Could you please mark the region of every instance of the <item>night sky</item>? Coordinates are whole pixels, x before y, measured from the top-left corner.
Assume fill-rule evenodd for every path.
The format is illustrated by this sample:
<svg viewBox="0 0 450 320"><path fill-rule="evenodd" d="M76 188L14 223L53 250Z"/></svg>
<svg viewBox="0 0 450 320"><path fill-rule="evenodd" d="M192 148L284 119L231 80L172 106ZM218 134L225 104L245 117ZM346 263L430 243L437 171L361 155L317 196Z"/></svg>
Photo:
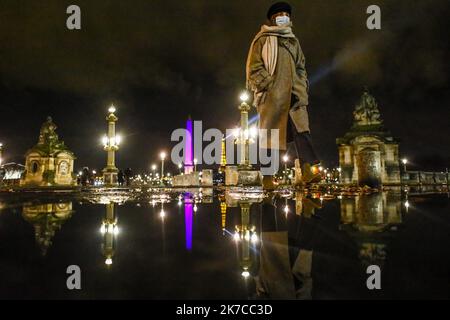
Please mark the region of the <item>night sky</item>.
<svg viewBox="0 0 450 320"><path fill-rule="evenodd" d="M86 166L97 169L104 167L106 155L102 150L100 138L106 131L106 110L112 102L117 106L119 119L118 130L124 136L124 143L117 157L119 168L132 167L134 171L147 170L161 149L171 150L170 133L183 125L189 113L196 120L203 120L206 128L234 128L239 120L238 95L245 85L245 63L250 42L264 21L267 10L272 1L201 0L181 1L169 0L97 1L38 1L2 0L0 6L0 140L5 146L4 161L24 162L24 153L37 142L39 129L47 115L51 115L58 126L58 133L77 157L76 169ZM307 1L292 1L294 30L306 56L307 68L312 85L310 93L310 113L312 134L321 157L329 165L337 165L337 150L335 139L350 128L353 109L365 86L377 98L386 127L400 140L400 153L418 166L440 170L450 166L449 58L450 2L446 0L420 1L311 0ZM82 31L69 31L66 27L66 8L71 4L80 5L82 12ZM371 31L366 28L366 8L371 4L378 4L382 10L382 31Z"/></svg>

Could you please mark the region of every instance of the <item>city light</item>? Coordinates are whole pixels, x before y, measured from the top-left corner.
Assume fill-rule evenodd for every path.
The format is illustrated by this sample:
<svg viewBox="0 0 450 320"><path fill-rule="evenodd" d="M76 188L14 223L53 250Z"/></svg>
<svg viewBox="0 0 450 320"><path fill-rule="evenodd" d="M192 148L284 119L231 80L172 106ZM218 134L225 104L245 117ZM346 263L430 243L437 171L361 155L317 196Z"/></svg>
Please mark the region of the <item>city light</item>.
<svg viewBox="0 0 450 320"><path fill-rule="evenodd" d="M233 135L236 139L239 138L240 134L240 128L236 128L234 129L233 130Z"/></svg>
<svg viewBox="0 0 450 320"><path fill-rule="evenodd" d="M250 274L248 271L243 271L242 273L242 277L247 278L251 275Z"/></svg>
<svg viewBox="0 0 450 320"><path fill-rule="evenodd" d="M108 138L106 135L102 137L102 142L105 147L108 145Z"/></svg>
<svg viewBox="0 0 450 320"><path fill-rule="evenodd" d="M116 135L115 138L115 145L120 145L122 141L122 137L120 135Z"/></svg>
<svg viewBox="0 0 450 320"><path fill-rule="evenodd" d="M111 105L108 110L109 113L115 113L116 111L116 109L114 105Z"/></svg>
<svg viewBox="0 0 450 320"><path fill-rule="evenodd" d="M258 130L256 126L252 126L251 128L250 126L249 132L250 138L254 138L253 139L257 137L258 135Z"/></svg>
<svg viewBox="0 0 450 320"><path fill-rule="evenodd" d="M105 261L106 266L107 265L111 265L112 263L112 259L111 258L107 258Z"/></svg>
<svg viewBox="0 0 450 320"><path fill-rule="evenodd" d="M248 92L244 91L245 92L242 92L240 96L240 100L245 103L246 102L249 100L249 96Z"/></svg>

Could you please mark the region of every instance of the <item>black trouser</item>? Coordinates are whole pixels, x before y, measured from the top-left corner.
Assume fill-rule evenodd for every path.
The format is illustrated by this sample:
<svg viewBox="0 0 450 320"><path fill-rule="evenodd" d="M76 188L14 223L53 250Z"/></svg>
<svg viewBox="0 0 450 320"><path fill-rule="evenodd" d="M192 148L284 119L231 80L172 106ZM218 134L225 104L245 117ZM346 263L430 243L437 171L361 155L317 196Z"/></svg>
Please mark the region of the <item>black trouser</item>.
<svg viewBox="0 0 450 320"><path fill-rule="evenodd" d="M299 133L296 128L295 124L293 122L289 116L289 122L288 127L290 127L291 132L297 155L298 159L299 159L301 164L306 163L314 164L320 161L315 151L313 144L311 135L309 131Z"/></svg>

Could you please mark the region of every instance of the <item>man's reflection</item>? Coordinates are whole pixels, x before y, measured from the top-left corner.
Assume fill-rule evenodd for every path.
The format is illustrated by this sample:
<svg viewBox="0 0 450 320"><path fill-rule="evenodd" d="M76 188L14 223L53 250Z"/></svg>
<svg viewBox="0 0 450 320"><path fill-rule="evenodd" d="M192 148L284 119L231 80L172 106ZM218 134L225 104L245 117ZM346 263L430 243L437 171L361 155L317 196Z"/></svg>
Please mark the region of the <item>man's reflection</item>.
<svg viewBox="0 0 450 320"><path fill-rule="evenodd" d="M272 194L265 198L261 204L254 208L259 208L260 224L260 244L259 266L256 272L256 293L258 298L281 299L311 299L313 283L311 272L317 219L311 219L314 215L314 210L320 208L320 204L310 199L304 199L303 194L297 193L295 197L295 204L291 205L293 201L286 198L281 198ZM255 243L258 239L252 231L255 227L248 224L247 239L252 240L252 234ZM242 215L243 226L246 221ZM245 262L251 264L242 258L241 263Z"/></svg>

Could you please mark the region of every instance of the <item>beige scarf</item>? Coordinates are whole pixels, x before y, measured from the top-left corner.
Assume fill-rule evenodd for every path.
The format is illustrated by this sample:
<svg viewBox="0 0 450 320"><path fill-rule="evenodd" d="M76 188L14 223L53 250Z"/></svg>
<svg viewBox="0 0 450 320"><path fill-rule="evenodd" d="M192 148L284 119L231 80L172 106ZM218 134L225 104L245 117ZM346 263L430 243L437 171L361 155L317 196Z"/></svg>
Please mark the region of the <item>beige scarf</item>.
<svg viewBox="0 0 450 320"><path fill-rule="evenodd" d="M263 25L259 33L255 37L251 44L247 60L246 67L247 88L250 88L249 84L250 70L250 60L252 53L254 44L260 37L265 36L267 37L262 49L262 58L266 69L272 77L275 72L278 54L278 37L295 38L295 36L292 31L292 23L286 26L273 26ZM256 106L263 101L265 96L265 92L261 92L257 93L255 91L254 103L252 103Z"/></svg>

